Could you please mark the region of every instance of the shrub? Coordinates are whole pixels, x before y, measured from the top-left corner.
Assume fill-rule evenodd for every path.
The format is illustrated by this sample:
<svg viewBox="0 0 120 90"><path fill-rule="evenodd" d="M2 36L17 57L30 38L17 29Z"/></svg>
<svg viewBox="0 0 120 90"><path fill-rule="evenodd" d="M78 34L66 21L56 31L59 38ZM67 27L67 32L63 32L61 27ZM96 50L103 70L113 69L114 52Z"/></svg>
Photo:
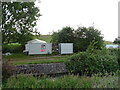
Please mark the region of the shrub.
<svg viewBox="0 0 120 90"><path fill-rule="evenodd" d="M108 50L110 55L118 55L118 54L120 50L120 48L111 48L109 49Z"/></svg>
<svg viewBox="0 0 120 90"><path fill-rule="evenodd" d="M77 54L72 55L65 63L66 64L66 68L71 72L82 74L92 75L93 74L99 73L103 73L103 74L107 72L107 73L111 73L111 72L113 73L117 71L119 66L118 63L117 59L118 59L116 55L111 55L107 52L109 51L105 49L101 50L95 50L92 52L88 51L84 52L81 52Z"/></svg>
<svg viewBox="0 0 120 90"><path fill-rule="evenodd" d="M22 45L17 43L10 43L12 44L3 45L3 53L9 52L14 53L22 52Z"/></svg>

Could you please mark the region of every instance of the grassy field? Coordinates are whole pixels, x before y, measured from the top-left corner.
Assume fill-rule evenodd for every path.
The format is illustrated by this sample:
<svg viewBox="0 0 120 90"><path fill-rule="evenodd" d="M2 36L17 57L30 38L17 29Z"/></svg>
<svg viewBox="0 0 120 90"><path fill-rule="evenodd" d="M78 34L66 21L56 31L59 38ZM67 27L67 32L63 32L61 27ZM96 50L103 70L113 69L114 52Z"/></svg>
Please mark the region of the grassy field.
<svg viewBox="0 0 120 90"><path fill-rule="evenodd" d="M120 87L118 85L118 77L116 76L100 77L95 76L89 77L82 76L72 75L68 75L56 77L50 77L46 76L40 77L35 77L28 75L19 75L19 77L18 75L16 79L16 77L12 77L8 79L6 83L3 84L3 88L116 88Z"/></svg>
<svg viewBox="0 0 120 90"><path fill-rule="evenodd" d="M38 37L38 39L43 40L49 43L50 43L50 42L52 38L52 36L50 35L40 35L40 37Z"/></svg>
<svg viewBox="0 0 120 90"><path fill-rule="evenodd" d="M40 37L38 37L38 39L43 40L49 43L50 43L51 39L52 41L52 36L50 35L40 35ZM115 44L113 42L109 41L104 41L106 45L107 44Z"/></svg>
<svg viewBox="0 0 120 90"><path fill-rule="evenodd" d="M113 42L109 41L105 41L105 44L115 44Z"/></svg>
<svg viewBox="0 0 120 90"><path fill-rule="evenodd" d="M39 64L52 63L56 63L63 62L67 59L65 58L69 56L70 55L33 55L31 56L23 54L19 53L21 54L15 54L8 56L3 56L3 60L8 60L15 65L31 64Z"/></svg>

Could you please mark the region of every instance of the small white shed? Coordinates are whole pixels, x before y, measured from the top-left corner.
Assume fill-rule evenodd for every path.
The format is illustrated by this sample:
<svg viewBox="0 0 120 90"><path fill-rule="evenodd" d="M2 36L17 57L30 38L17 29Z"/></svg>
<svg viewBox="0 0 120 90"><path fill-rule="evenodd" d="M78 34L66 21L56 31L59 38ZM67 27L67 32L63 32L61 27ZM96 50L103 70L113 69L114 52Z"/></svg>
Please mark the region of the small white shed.
<svg viewBox="0 0 120 90"><path fill-rule="evenodd" d="M24 52L26 52L30 55L37 54L51 54L52 52L52 44L51 43L47 43L44 41L37 39L33 39L35 40L28 41L26 45L25 44L25 48Z"/></svg>
<svg viewBox="0 0 120 90"><path fill-rule="evenodd" d="M59 46L59 50L60 54L72 54L73 52L73 43L60 43Z"/></svg>

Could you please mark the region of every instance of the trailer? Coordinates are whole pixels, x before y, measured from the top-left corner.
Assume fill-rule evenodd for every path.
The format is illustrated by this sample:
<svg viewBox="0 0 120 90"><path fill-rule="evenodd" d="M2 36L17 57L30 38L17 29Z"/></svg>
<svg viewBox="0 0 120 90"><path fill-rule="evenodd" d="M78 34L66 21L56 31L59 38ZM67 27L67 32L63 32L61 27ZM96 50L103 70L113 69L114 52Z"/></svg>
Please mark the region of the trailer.
<svg viewBox="0 0 120 90"><path fill-rule="evenodd" d="M28 55L42 54L52 54L52 43L45 43L47 42L40 40L36 39L31 41L30 41L25 45L25 49L24 52L28 53Z"/></svg>
<svg viewBox="0 0 120 90"><path fill-rule="evenodd" d="M73 43L60 43L59 46L59 53L62 54L73 54Z"/></svg>

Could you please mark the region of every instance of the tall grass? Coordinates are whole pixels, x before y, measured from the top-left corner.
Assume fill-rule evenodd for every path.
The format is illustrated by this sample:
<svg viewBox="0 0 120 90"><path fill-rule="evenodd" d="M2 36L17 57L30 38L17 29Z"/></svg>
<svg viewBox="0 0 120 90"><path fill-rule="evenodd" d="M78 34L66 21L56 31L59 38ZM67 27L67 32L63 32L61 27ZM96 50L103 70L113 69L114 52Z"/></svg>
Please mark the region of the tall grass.
<svg viewBox="0 0 120 90"><path fill-rule="evenodd" d="M120 88L118 84L118 76L114 75L113 77L112 75L101 77L96 76L98 75L90 77L73 75L69 75L58 77L55 78L46 76L39 77L35 77L28 75L30 76L26 75L27 76L23 75L20 75L16 77L12 77L7 80L7 81L8 82L3 84L3 88Z"/></svg>
<svg viewBox="0 0 120 90"><path fill-rule="evenodd" d="M57 78L41 77L37 78L32 76L29 76L21 75L17 77L12 77L8 79L6 84L3 85L3 88L92 88L93 80L90 78L80 77L71 75Z"/></svg>

